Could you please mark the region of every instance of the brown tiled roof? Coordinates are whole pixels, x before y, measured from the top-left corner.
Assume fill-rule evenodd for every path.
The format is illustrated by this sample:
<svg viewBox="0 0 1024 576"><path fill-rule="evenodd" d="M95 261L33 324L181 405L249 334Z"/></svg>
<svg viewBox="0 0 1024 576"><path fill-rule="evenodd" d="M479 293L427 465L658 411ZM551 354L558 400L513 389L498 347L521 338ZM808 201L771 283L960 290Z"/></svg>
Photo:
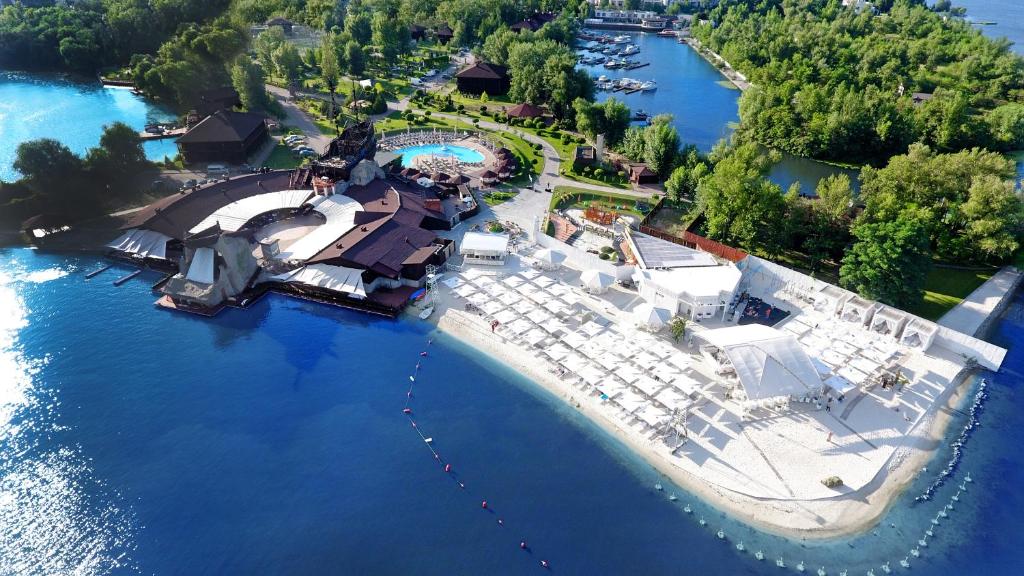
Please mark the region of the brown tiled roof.
<svg viewBox="0 0 1024 576"><path fill-rule="evenodd" d="M521 103L508 110L507 115L511 117L526 118L534 118L543 116L543 111L540 107L527 103Z"/></svg>
<svg viewBox="0 0 1024 576"><path fill-rule="evenodd" d="M184 144L203 143L243 142L251 135L265 125L265 116L258 114L221 110L212 114L200 122L176 141Z"/></svg>
<svg viewBox="0 0 1024 576"><path fill-rule="evenodd" d="M483 62L479 62L462 70L455 77L460 78L499 79L507 79L507 68L499 65Z"/></svg>

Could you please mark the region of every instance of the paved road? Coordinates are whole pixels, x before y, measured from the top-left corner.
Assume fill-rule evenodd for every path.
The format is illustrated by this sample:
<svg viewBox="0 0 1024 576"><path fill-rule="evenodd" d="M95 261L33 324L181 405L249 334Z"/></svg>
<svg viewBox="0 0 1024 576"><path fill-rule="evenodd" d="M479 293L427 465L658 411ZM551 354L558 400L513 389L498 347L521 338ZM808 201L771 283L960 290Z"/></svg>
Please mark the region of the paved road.
<svg viewBox="0 0 1024 576"><path fill-rule="evenodd" d="M322 133L318 127L310 119L296 104L292 99L287 90L276 86L266 85L267 90L280 102L286 114L284 123L301 131L306 137L309 146L315 150L324 150L331 141L331 137Z"/></svg>

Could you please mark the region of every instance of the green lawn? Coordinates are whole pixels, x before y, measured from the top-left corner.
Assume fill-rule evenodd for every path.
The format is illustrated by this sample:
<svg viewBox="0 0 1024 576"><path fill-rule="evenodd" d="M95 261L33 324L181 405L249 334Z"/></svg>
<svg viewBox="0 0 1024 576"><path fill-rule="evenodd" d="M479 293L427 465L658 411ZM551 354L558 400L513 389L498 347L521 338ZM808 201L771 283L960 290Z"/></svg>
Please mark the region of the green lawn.
<svg viewBox="0 0 1024 576"><path fill-rule="evenodd" d="M925 284L925 293L922 302L908 310L914 314L932 320L937 320L944 314L963 300L968 295L992 276L996 270L985 271L963 270L944 268L934 268L929 274Z"/></svg>
<svg viewBox="0 0 1024 576"><path fill-rule="evenodd" d="M549 208L552 210L573 208L584 209L595 204L605 209L632 215L643 218L643 214L635 209L636 201L641 199L629 196L612 193L603 193L588 189L577 188L569 186L555 186Z"/></svg>
<svg viewBox="0 0 1024 576"><path fill-rule="evenodd" d="M301 164L301 159L296 155L285 144L277 144L270 155L265 162L266 166L272 169L291 169L297 167Z"/></svg>

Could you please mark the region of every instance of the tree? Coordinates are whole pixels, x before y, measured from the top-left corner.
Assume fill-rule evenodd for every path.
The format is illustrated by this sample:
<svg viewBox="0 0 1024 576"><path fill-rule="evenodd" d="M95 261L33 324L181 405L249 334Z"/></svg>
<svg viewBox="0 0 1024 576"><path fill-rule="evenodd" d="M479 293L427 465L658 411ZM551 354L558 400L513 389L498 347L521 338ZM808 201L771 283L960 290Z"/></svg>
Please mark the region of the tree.
<svg viewBox="0 0 1024 576"><path fill-rule="evenodd" d="M385 13L379 12L374 14L371 23L371 36L372 42L380 51L386 62L392 62L400 54L407 50L409 32L407 26L398 21L391 18Z"/></svg>
<svg viewBox="0 0 1024 576"><path fill-rule="evenodd" d="M301 57L296 47L292 43L284 42L273 51L273 60L274 68L279 76L286 80L289 85L295 84L299 78L302 65Z"/></svg>
<svg viewBox="0 0 1024 576"><path fill-rule="evenodd" d="M232 85L239 94L243 106L248 110L268 110L269 100L266 91L264 74L262 68L246 56L242 55L237 58L230 71Z"/></svg>
<svg viewBox="0 0 1024 576"><path fill-rule="evenodd" d="M365 70L366 62L365 54L360 46L356 41L352 40L345 45L345 58L349 75L355 76L361 76Z"/></svg>
<svg viewBox="0 0 1024 576"><path fill-rule="evenodd" d="M89 150L86 159L89 169L97 173L108 182L118 181L123 182L138 173L141 169L150 165L146 157L141 138L136 130L122 122L116 122L105 127L98 146Z"/></svg>
<svg viewBox="0 0 1024 576"><path fill-rule="evenodd" d="M1000 150L1015 150L1024 148L1024 105L1017 103L1008 103L994 109L986 115L986 121L995 147Z"/></svg>
<svg viewBox="0 0 1024 576"><path fill-rule="evenodd" d="M17 146L13 167L23 175L23 181L36 192L45 196L57 197L62 190L66 190L76 182L81 182L83 167L82 160L63 144L54 139L44 138L21 143Z"/></svg>
<svg viewBox="0 0 1024 576"><path fill-rule="evenodd" d="M598 105L603 112L602 127L608 146L616 146L622 139L630 124L631 118L631 111L627 105L613 97L609 97L603 104Z"/></svg>
<svg viewBox="0 0 1024 576"><path fill-rule="evenodd" d="M841 284L867 298L902 308L914 305L920 301L925 280L931 265L928 231L917 209L909 208L899 214L894 220L875 223L860 223L851 230L856 241L843 258L840 274Z"/></svg>
<svg viewBox="0 0 1024 576"><path fill-rule="evenodd" d="M340 69L337 52L335 48L333 33L324 36L319 50L320 54L319 62L321 74L321 78L331 94L332 102L340 79Z"/></svg>
<svg viewBox="0 0 1024 576"><path fill-rule="evenodd" d="M747 143L736 147L719 160L710 174L700 180L697 189L697 203L705 218L705 232L708 237L729 244L751 249L762 248L771 253L778 249L781 242L779 227L784 215L785 203L781 189L763 177L774 162L772 156L763 152L757 144Z"/></svg>
<svg viewBox="0 0 1024 576"><path fill-rule="evenodd" d="M843 173L836 173L820 180L815 191L821 207L821 211L834 221L838 221L846 217L852 208L853 200L853 193L849 176Z"/></svg>
<svg viewBox="0 0 1024 576"><path fill-rule="evenodd" d="M960 214L967 221L962 233L962 244L966 257L981 261L999 260L1008 258L1018 249L1022 220L1022 201L1012 181L989 175L985 175L973 180L969 190L969 198L961 207Z"/></svg>
<svg viewBox="0 0 1024 576"><path fill-rule="evenodd" d="M275 26L267 29L259 33L253 41L252 45L258 59L265 69L271 70L275 67L274 60L274 53L281 45L286 44L286 40L283 30L279 27Z"/></svg>
<svg viewBox="0 0 1024 576"><path fill-rule="evenodd" d="M644 160L648 167L662 178L666 177L672 169L679 151L679 139L677 131L671 124L671 115L663 115L655 118L652 124L644 128Z"/></svg>
<svg viewBox="0 0 1024 576"><path fill-rule="evenodd" d="M362 11L352 12L351 9L352 4L350 4L350 10L345 19L344 31L360 46L364 46L369 44L371 39L372 33L370 18L368 14Z"/></svg>

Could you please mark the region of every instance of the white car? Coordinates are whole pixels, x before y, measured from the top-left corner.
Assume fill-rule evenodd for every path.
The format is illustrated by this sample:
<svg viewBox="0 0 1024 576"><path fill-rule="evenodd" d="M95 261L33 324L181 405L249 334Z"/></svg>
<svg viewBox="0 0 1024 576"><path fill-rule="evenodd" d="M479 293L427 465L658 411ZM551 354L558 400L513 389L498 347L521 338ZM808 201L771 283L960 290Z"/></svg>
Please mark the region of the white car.
<svg viewBox="0 0 1024 576"><path fill-rule="evenodd" d="M410 78L410 84L413 86L421 86L423 85L423 81L419 78Z"/></svg>
<svg viewBox="0 0 1024 576"><path fill-rule="evenodd" d="M300 135L289 135L282 139L283 142L290 145L305 140L305 137Z"/></svg>

